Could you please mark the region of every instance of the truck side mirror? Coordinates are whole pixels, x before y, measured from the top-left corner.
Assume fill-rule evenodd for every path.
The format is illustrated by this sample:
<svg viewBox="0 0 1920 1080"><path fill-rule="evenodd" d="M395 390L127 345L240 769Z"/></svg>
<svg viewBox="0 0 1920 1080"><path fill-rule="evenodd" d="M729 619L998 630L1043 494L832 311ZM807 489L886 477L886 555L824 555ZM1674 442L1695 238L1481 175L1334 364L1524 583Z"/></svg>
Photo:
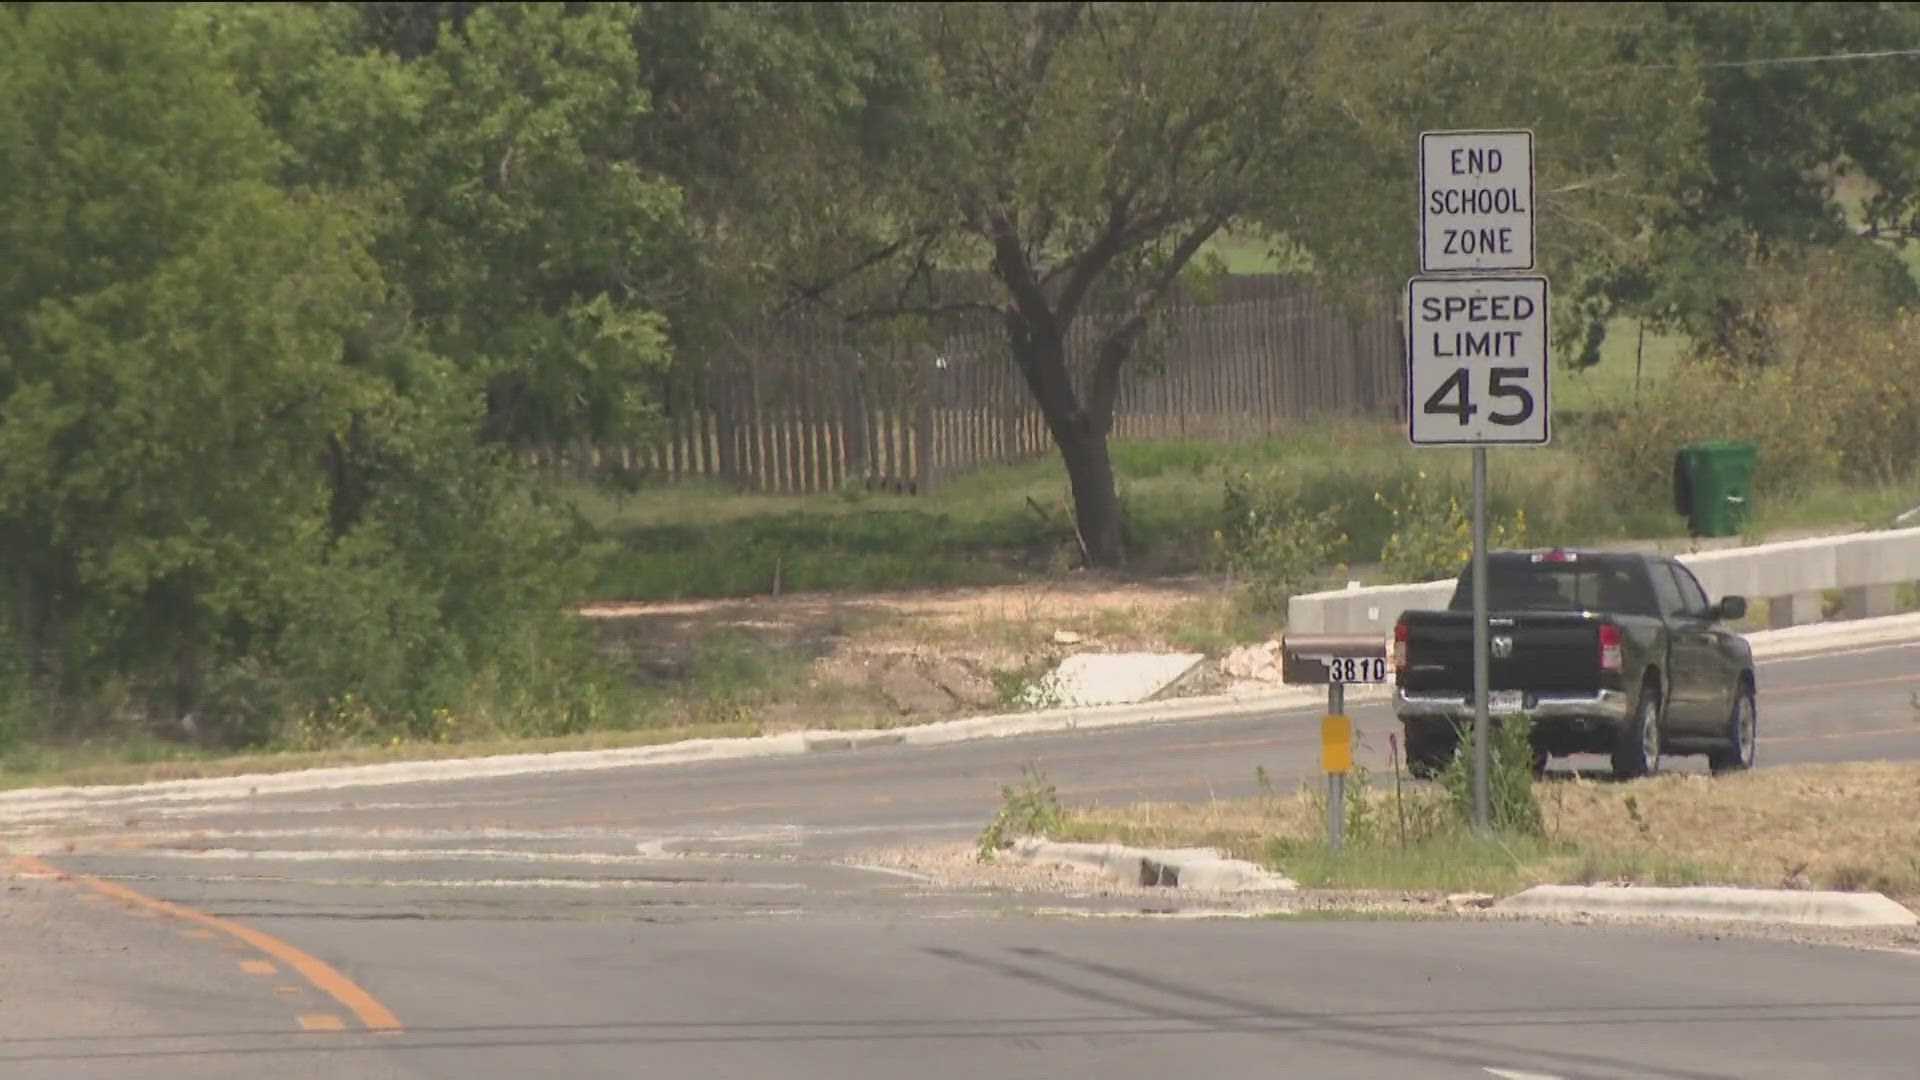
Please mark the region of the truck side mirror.
<svg viewBox="0 0 1920 1080"><path fill-rule="evenodd" d="M1724 596L1714 610L1714 617L1720 621L1737 621L1745 617L1747 610L1747 602L1742 596Z"/></svg>

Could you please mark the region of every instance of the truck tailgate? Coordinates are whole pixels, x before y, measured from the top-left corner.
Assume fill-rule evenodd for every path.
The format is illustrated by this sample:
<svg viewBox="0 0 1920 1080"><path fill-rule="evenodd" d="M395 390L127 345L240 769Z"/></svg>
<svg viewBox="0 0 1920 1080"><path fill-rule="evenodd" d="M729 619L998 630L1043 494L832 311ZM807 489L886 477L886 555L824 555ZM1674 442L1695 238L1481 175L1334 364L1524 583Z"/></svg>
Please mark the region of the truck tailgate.
<svg viewBox="0 0 1920 1080"><path fill-rule="evenodd" d="M1598 621L1583 614L1530 613L1490 615L1490 640L1494 640L1489 671L1490 689L1544 692L1594 692L1600 688ZM1467 613L1426 613L1409 624L1408 664L1401 687L1409 692L1466 691L1472 686L1472 623ZM1511 651L1503 658L1498 639L1510 639Z"/></svg>

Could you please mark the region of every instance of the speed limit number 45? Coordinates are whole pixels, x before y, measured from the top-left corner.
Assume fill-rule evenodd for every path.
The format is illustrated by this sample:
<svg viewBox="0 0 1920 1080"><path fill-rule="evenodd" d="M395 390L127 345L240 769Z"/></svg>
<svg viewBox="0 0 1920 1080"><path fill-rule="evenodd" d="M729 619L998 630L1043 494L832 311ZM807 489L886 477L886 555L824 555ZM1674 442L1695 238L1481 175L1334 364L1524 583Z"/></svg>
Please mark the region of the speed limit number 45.
<svg viewBox="0 0 1920 1080"><path fill-rule="evenodd" d="M1542 276L1419 278L1410 280L1408 295L1408 412L1410 441L1416 444L1543 444L1549 441L1548 281Z"/></svg>

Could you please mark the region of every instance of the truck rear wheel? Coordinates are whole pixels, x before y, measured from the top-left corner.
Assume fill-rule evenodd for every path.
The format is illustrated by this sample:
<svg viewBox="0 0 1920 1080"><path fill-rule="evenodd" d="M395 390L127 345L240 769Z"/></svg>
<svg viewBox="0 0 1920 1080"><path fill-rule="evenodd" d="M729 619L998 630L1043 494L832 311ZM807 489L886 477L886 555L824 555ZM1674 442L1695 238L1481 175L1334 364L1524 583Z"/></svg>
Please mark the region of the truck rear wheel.
<svg viewBox="0 0 1920 1080"><path fill-rule="evenodd" d="M1709 752L1709 763L1711 771L1716 774L1753 768L1756 755L1757 733L1757 710L1753 688L1743 681L1736 695L1729 717L1729 728L1724 745Z"/></svg>
<svg viewBox="0 0 1920 1080"><path fill-rule="evenodd" d="M1614 777L1624 780L1647 776L1657 771L1661 754L1660 749L1662 710L1660 683L1650 679L1641 689L1635 712L1623 727L1611 756Z"/></svg>

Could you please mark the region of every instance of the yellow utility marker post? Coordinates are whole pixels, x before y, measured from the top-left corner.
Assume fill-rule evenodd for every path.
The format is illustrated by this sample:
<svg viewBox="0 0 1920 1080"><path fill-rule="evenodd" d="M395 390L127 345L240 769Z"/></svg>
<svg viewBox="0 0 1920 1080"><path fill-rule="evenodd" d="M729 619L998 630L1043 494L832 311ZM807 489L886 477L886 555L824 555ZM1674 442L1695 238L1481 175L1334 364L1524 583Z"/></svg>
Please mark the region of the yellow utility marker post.
<svg viewBox="0 0 1920 1080"><path fill-rule="evenodd" d="M1328 839L1330 852L1337 857L1342 849L1346 775L1351 771L1352 755L1352 727L1350 718L1344 715L1344 685L1330 682L1328 712L1321 722L1322 768L1327 775L1328 791Z"/></svg>

